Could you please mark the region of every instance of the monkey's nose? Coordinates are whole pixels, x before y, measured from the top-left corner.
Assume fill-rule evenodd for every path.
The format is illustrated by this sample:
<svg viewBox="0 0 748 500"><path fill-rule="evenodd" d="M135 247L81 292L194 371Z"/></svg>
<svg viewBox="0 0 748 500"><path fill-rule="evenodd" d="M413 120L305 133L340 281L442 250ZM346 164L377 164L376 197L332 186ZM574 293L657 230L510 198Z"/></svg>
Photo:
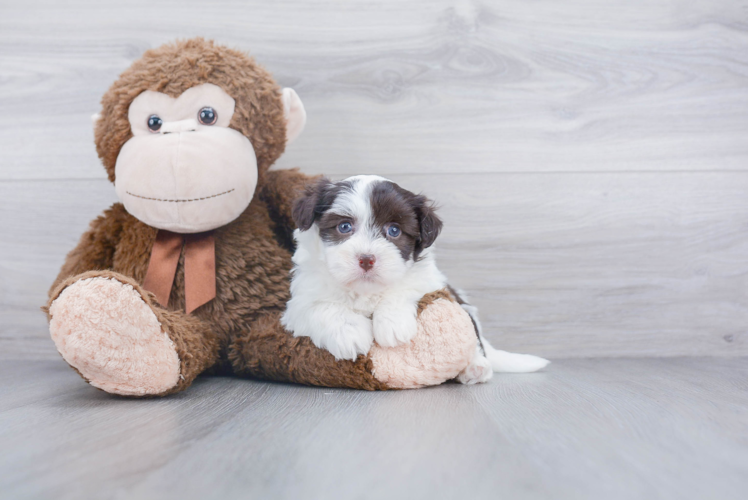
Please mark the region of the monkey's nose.
<svg viewBox="0 0 748 500"><path fill-rule="evenodd" d="M193 131L197 130L198 125L197 120L193 119L185 119L185 120L166 122L163 123L159 131L163 134L182 132Z"/></svg>
<svg viewBox="0 0 748 500"><path fill-rule="evenodd" d="M359 265L364 271L368 271L372 269L376 260L375 256L371 255L359 255Z"/></svg>

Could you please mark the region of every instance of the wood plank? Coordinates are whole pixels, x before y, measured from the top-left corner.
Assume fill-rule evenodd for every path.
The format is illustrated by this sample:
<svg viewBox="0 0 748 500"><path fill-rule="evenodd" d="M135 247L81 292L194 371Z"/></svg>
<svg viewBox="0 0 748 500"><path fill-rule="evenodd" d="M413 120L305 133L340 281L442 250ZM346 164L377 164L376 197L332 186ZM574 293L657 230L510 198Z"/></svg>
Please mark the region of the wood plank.
<svg viewBox="0 0 748 500"><path fill-rule="evenodd" d="M496 376L490 383L471 387L451 384L424 390L375 393L305 387L227 378L202 378L185 393L161 399L136 400L113 397L86 385L64 362L7 362L0 365L0 496L11 498L220 498L398 498L627 499L633 498L742 500L748 487L748 359L676 358L672 359L562 360L538 374Z"/></svg>
<svg viewBox="0 0 748 500"><path fill-rule="evenodd" d="M440 266L454 284L467 290L481 310L488 337L497 345L509 350L531 352L550 357L719 355L724 356L748 355L748 259L748 242L743 231L748 225L748 176L744 173L671 173L501 174L398 176L394 179L413 191L423 191L439 202L446 229L436 244ZM44 318L38 310L65 254L76 242L89 221L114 200L113 190L106 180L54 182L27 181L0 182L0 217L4 238L0 241L1 345L7 356L56 357L48 336Z"/></svg>
<svg viewBox="0 0 748 500"><path fill-rule="evenodd" d="M577 171L746 170L748 154L748 14L740 1L565 1L562 8L554 1L483 3L453 0L379 1L354 6L342 0L309 3L299 0L282 2L238 1L212 2L208 9L203 1L151 2L123 1L105 8L93 0L66 2L43 1L3 6L0 26L0 111L7 119L0 122L0 179L104 178L94 151L89 116L98 110L98 100L117 75L148 48L198 33L253 52L284 85L295 86L310 113L308 129L279 163L334 174L367 171L388 175L404 172L419 173Z"/></svg>

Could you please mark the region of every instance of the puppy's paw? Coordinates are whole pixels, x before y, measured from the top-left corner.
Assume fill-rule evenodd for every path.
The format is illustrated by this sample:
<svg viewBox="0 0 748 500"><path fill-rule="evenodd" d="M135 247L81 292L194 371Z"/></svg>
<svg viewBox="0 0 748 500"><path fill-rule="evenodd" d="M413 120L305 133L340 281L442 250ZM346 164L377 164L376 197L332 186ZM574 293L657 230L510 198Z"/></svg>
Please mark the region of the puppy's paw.
<svg viewBox="0 0 748 500"><path fill-rule="evenodd" d="M410 342L415 336L417 332L417 316L415 307L390 306L376 310L373 316L373 332L374 338L379 345L385 347L393 347Z"/></svg>
<svg viewBox="0 0 748 500"><path fill-rule="evenodd" d="M348 360L355 361L359 354L367 354L372 346L373 340L371 320L365 317L354 314L345 317L340 324L331 328L325 343L322 347L327 349L337 360Z"/></svg>
<svg viewBox="0 0 748 500"><path fill-rule="evenodd" d="M457 377L458 382L467 385L486 382L492 378L493 374L493 370L490 362L486 357L481 354L477 354L471 362Z"/></svg>

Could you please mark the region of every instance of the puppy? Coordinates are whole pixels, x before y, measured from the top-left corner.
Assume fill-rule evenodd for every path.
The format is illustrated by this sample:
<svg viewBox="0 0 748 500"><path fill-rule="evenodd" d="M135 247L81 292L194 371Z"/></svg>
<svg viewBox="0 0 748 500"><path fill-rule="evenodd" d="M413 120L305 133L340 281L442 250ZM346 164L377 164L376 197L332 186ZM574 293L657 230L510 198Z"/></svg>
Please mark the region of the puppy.
<svg viewBox="0 0 748 500"><path fill-rule="evenodd" d="M293 216L298 228L294 233L297 249L293 257L294 266L291 285L291 298L280 322L297 337L308 336L316 346L328 350L338 359L355 360L358 355L368 353L374 339L381 346L390 347L409 342L417 332L417 304L425 294L448 287L446 278L436 267L432 245L443 227L433 205L424 195L417 195L382 177L364 174L334 183L324 178L309 189L294 205ZM465 301L460 293L450 288L457 300L473 319L479 341L473 362L457 377L460 382L468 384L487 381L495 371L525 372L538 370L549 363L541 358L497 351L482 337L476 309Z"/></svg>

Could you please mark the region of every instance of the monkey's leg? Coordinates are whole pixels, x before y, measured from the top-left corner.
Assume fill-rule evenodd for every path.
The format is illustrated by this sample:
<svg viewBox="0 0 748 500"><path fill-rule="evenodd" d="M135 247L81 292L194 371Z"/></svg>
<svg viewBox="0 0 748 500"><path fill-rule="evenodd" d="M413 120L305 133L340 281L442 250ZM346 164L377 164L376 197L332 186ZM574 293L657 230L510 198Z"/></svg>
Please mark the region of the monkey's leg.
<svg viewBox="0 0 748 500"><path fill-rule="evenodd" d="M390 388L372 375L372 365L366 356L360 355L356 361L341 360L337 361L331 353L315 346L309 337L296 338L286 331L280 323L280 312L275 312L262 317L250 325L250 331L235 336L229 350L229 359L236 374L245 376L310 385L330 387L342 387L367 390L384 390Z"/></svg>
<svg viewBox="0 0 748 500"><path fill-rule="evenodd" d="M410 343L391 348L381 347L375 343L367 356L359 356L355 362L335 359L330 353L315 346L308 337L295 338L280 325L280 313L269 314L252 324L250 332L236 337L228 354L235 373L260 378L320 386L375 390L398 388L413 388L439 384L454 378L469 365L476 352L477 336L469 315L456 303L445 289L428 295L419 302L417 335Z"/></svg>
<svg viewBox="0 0 748 500"><path fill-rule="evenodd" d="M67 279L53 292L46 308L49 319L51 336L63 358L86 380L94 386L110 393L129 396L161 396L182 390L189 386L196 376L215 363L218 356L218 343L208 324L196 317L176 311L168 311L157 305L152 295L144 290L133 280L123 275L109 271L92 271Z"/></svg>

